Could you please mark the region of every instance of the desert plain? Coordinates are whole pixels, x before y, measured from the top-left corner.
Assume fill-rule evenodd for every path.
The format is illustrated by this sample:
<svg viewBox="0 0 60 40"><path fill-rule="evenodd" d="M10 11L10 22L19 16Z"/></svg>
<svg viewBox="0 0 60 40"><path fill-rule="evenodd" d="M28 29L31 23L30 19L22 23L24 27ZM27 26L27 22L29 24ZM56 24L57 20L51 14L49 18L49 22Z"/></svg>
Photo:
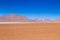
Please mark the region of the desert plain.
<svg viewBox="0 0 60 40"><path fill-rule="evenodd" d="M60 40L60 23L31 23L25 24L21 24L17 23L19 24L0 24L0 40Z"/></svg>

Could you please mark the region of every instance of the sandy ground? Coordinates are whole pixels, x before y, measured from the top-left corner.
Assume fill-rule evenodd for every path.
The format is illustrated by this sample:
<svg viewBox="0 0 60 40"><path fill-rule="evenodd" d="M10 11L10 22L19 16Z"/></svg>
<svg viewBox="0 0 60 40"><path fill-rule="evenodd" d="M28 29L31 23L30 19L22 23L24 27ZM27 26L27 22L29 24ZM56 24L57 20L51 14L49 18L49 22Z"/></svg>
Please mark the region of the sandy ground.
<svg viewBox="0 0 60 40"><path fill-rule="evenodd" d="M0 40L60 40L60 23L31 23L29 24L0 24Z"/></svg>

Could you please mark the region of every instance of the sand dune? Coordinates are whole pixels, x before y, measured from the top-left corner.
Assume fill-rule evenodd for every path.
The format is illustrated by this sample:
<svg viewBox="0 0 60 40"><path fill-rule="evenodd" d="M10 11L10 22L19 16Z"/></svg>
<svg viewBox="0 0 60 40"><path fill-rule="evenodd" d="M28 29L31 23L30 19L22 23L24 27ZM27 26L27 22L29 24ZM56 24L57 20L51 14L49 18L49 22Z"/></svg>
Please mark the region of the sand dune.
<svg viewBox="0 0 60 40"><path fill-rule="evenodd" d="M29 24L0 24L0 40L60 40L60 23L31 23Z"/></svg>

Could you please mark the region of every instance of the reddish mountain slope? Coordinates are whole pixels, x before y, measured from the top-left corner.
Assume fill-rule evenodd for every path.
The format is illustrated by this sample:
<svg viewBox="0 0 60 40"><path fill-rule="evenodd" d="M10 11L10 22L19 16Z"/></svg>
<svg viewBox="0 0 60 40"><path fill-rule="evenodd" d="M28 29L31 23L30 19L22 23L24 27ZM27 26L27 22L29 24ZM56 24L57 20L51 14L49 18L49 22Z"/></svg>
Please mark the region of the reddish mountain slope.
<svg viewBox="0 0 60 40"><path fill-rule="evenodd" d="M39 19L33 19L35 20L29 19L27 17L19 15L13 14L9 14L11 15L0 16L0 22L48 22L46 23L56 22L60 23L60 18L55 20L44 19L44 20L37 18Z"/></svg>
<svg viewBox="0 0 60 40"><path fill-rule="evenodd" d="M22 22L28 21L30 20L26 17L24 16L14 15L16 14L12 14L10 15L4 16L0 16L0 22L21 22L24 21Z"/></svg>

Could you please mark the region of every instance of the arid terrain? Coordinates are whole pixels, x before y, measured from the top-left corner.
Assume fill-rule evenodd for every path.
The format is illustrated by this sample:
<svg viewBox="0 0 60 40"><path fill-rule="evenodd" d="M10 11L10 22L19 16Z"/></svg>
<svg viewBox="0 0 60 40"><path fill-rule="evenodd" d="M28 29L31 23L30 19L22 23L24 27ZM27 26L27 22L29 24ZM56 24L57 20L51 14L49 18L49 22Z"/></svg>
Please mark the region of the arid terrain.
<svg viewBox="0 0 60 40"><path fill-rule="evenodd" d="M31 23L29 24L0 24L0 40L60 40L60 23Z"/></svg>

